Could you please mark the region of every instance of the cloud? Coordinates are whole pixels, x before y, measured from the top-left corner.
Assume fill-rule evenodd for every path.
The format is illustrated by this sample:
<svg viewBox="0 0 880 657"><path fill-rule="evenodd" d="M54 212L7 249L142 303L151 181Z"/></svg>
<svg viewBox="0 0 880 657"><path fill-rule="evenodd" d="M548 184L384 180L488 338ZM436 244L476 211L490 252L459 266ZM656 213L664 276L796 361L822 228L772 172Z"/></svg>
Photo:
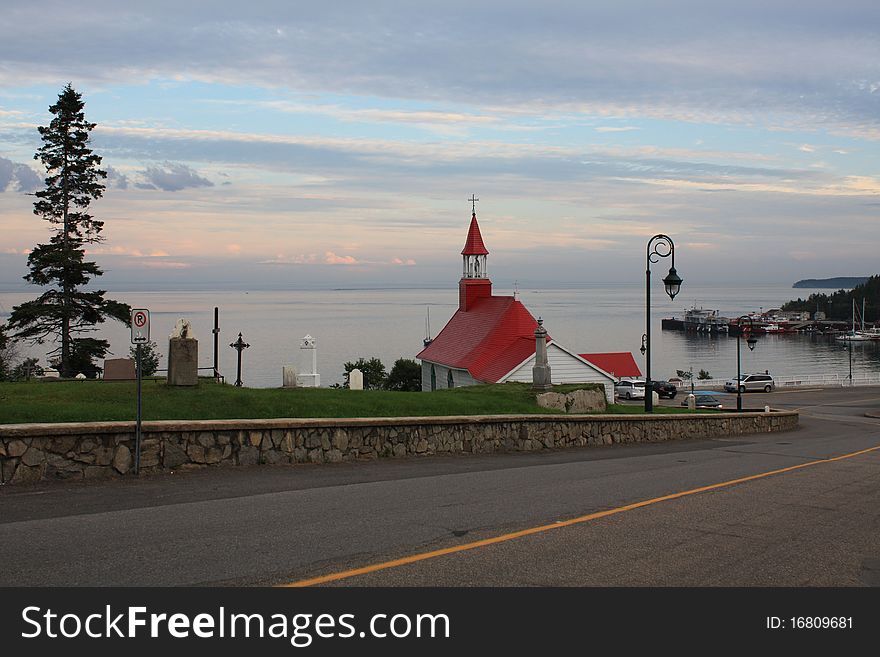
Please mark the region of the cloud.
<svg viewBox="0 0 880 657"><path fill-rule="evenodd" d="M365 3L354 0L315 4L259 3L245 7L227 0L213 3L210 13L168 2L132 4L95 1L83 12L66 2L7 0L0 85L6 88L58 82L75 70L77 81L103 86L158 80L171 85L191 81L326 93L524 109L539 114L564 107L605 116L644 116L692 121L752 123L756 120L785 129L795 124L851 130L880 137L879 82L875 63L880 56L874 25L880 24L880 8L876 3L858 2L843 5L742 0L736 3L655 2L627 0L613 4L560 2L549 13L533 3L508 0L485 0L477 9L461 1L404 4L390 0ZM453 125L442 113L393 117L393 110L378 108L373 116L362 115L354 119Z"/></svg>
<svg viewBox="0 0 880 657"><path fill-rule="evenodd" d="M127 176L111 166L106 166L108 186L120 189L127 189L129 185L129 181Z"/></svg>
<svg viewBox="0 0 880 657"><path fill-rule="evenodd" d="M15 162L0 156L0 192L11 190L23 192L32 192L40 188L43 182L35 171L25 164Z"/></svg>
<svg viewBox="0 0 880 657"><path fill-rule="evenodd" d="M624 132L631 131L635 131L641 129L634 126L621 126L617 127L611 126L600 126L593 129L596 131L602 133Z"/></svg>
<svg viewBox="0 0 880 657"><path fill-rule="evenodd" d="M815 147L808 144L804 144L800 146L798 150L808 153L812 153L816 151Z"/></svg>
<svg viewBox="0 0 880 657"><path fill-rule="evenodd" d="M416 265L416 261L411 258L403 259L396 257L392 259L391 264L398 265L412 266Z"/></svg>
<svg viewBox="0 0 880 657"><path fill-rule="evenodd" d="M351 265L360 264L359 261L352 256L340 256L328 250L325 254L324 261L326 264L337 265Z"/></svg>
<svg viewBox="0 0 880 657"><path fill-rule="evenodd" d="M149 166L140 173L146 181L135 185L140 189L159 189L170 192L180 191L188 188L213 187L214 183L198 174L195 170L184 164L165 161L162 165Z"/></svg>

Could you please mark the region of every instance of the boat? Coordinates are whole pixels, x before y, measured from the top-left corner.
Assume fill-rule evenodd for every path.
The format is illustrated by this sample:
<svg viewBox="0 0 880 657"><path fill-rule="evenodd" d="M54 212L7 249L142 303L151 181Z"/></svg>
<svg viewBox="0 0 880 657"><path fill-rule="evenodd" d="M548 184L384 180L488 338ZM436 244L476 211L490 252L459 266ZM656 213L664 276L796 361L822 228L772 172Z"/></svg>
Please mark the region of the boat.
<svg viewBox="0 0 880 657"><path fill-rule="evenodd" d="M853 298L852 330L844 334L836 336L836 339L845 342L864 342L880 340L880 329L877 328L865 329L864 324L864 307L865 301L863 297L862 313L860 319L860 329L856 330L856 322L857 312L854 299Z"/></svg>
<svg viewBox="0 0 880 657"><path fill-rule="evenodd" d="M692 308L685 311L684 325L685 331L692 331L700 333L726 333L728 330L729 319L719 315L717 310L705 310L702 307L698 309L695 304Z"/></svg>

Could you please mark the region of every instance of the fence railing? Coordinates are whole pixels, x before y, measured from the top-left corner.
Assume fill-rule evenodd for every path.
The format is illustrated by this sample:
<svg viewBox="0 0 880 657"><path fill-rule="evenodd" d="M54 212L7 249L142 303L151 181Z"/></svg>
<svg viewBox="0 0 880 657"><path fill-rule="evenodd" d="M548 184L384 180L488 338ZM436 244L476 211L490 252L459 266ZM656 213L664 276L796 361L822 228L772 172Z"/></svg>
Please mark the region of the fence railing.
<svg viewBox="0 0 880 657"><path fill-rule="evenodd" d="M800 376L782 376L774 377L776 389L782 389L804 387L835 387L880 386L880 373L854 373L851 380L847 374L825 373L821 374L812 374ZM724 385L724 379L710 379L700 380L693 380L693 389L722 389ZM683 381L675 384L679 389L688 390L692 387L690 381Z"/></svg>

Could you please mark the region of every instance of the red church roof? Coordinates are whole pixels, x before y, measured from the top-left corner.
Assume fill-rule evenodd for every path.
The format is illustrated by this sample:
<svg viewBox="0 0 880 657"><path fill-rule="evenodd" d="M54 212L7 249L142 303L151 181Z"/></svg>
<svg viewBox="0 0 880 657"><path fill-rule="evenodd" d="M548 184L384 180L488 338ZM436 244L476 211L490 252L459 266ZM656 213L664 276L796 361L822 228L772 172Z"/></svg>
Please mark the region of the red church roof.
<svg viewBox="0 0 880 657"><path fill-rule="evenodd" d="M417 355L419 359L458 369L466 369L476 381L496 382L536 352L534 332L539 324L520 301L508 296L493 296L477 300L469 311L458 310L439 334L424 350Z"/></svg>
<svg viewBox="0 0 880 657"><path fill-rule="evenodd" d="M475 213L473 213L465 245L461 253L463 255L486 255L489 253L483 242Z"/></svg>
<svg viewBox="0 0 880 657"><path fill-rule="evenodd" d="M580 357L606 372L611 373L619 379L626 377L640 377L641 373L639 368L630 352L612 352L609 353L579 354Z"/></svg>

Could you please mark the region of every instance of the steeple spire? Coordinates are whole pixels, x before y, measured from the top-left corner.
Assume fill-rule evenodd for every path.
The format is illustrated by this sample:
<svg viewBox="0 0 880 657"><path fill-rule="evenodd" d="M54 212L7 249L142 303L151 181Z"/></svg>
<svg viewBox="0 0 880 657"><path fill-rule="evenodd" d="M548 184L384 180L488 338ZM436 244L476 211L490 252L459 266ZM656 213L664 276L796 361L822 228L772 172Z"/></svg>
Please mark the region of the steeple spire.
<svg viewBox="0 0 880 657"><path fill-rule="evenodd" d="M476 195L468 199L472 204L472 216L465 244L461 253L463 257L463 263L462 278L460 282L460 310L465 311L471 308L477 299L491 296L491 282L488 277L487 266L488 251L483 242L475 211Z"/></svg>

